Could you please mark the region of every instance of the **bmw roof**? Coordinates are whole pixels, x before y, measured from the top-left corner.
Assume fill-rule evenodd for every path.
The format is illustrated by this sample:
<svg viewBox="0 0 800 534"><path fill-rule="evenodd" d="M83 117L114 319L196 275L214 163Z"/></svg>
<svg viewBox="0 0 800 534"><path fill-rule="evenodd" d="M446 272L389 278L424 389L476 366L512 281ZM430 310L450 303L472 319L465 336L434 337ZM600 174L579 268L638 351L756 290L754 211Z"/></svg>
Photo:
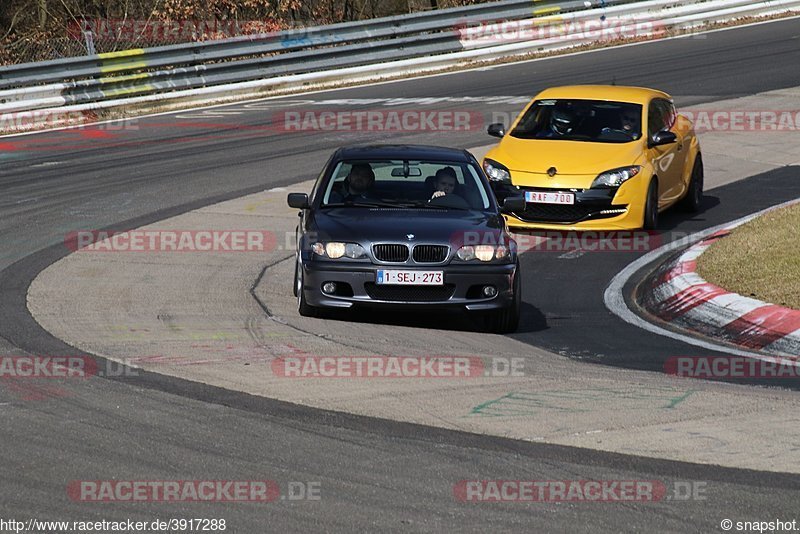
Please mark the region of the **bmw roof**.
<svg viewBox="0 0 800 534"><path fill-rule="evenodd" d="M390 160L402 159L415 160L450 161L467 162L471 158L466 150L425 145L388 145L360 145L343 147L336 151L334 158L340 160L352 159L357 160L367 159Z"/></svg>

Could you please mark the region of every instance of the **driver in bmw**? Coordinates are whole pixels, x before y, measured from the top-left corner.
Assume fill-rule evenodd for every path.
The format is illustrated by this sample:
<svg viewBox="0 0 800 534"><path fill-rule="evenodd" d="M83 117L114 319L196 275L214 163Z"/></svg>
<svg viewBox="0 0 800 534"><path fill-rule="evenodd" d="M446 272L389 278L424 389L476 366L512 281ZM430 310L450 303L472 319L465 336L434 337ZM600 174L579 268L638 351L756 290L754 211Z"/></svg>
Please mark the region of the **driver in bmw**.
<svg viewBox="0 0 800 534"><path fill-rule="evenodd" d="M375 181L375 175L370 165L362 163L363 164L354 164L344 181L342 193L333 192L330 202L356 202L360 200L375 199L371 194Z"/></svg>

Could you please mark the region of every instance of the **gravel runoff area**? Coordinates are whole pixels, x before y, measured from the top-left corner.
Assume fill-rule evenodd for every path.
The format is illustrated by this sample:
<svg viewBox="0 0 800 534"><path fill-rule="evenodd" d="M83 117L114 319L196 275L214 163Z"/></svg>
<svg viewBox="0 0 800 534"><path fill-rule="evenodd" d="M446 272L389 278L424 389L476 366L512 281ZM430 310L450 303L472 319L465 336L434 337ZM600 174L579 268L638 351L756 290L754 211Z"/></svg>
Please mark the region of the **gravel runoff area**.
<svg viewBox="0 0 800 534"><path fill-rule="evenodd" d="M800 309L800 204L768 213L734 230L731 234L714 245L699 258L697 266L698 274L708 282L739 294L793 309Z"/></svg>

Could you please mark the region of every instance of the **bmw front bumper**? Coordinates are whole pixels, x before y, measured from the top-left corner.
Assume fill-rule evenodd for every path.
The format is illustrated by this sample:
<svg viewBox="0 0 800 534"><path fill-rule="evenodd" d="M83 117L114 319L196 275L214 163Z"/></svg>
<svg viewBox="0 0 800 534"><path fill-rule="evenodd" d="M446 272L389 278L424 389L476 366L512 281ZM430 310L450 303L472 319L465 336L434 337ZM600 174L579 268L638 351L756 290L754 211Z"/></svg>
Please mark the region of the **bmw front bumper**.
<svg viewBox="0 0 800 534"><path fill-rule="evenodd" d="M454 265L410 266L401 264L395 265L383 265L349 262L339 264L333 261L304 261L304 297L310 306L336 308L366 307L397 308L411 309L458 308L472 311L501 309L513 304L513 277L517 275L517 264L498 264L482 265L476 264ZM444 271L444 286L420 286L376 284L378 270L388 269L414 271ZM498 292L493 298L482 295L483 286L494 286ZM336 283L337 290L333 293L325 293L322 286L329 282Z"/></svg>

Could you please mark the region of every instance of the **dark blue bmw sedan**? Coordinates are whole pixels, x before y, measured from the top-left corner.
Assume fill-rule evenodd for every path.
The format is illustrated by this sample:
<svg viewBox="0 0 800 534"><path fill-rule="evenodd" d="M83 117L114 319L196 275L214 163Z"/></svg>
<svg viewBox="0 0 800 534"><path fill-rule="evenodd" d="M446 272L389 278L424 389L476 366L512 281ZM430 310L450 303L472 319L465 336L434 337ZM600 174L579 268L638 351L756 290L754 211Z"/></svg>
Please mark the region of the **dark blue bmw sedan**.
<svg viewBox="0 0 800 534"><path fill-rule="evenodd" d="M341 148L334 153L309 194L289 193L288 205L301 210L298 227L294 290L301 316L314 316L323 308L377 307L400 310L446 308L458 308L483 315L488 329L497 333L514 332L518 326L521 304L519 266L515 242L509 234L502 213L521 209L525 199L509 198L499 207L479 163L465 150L424 146L383 145Z"/></svg>

